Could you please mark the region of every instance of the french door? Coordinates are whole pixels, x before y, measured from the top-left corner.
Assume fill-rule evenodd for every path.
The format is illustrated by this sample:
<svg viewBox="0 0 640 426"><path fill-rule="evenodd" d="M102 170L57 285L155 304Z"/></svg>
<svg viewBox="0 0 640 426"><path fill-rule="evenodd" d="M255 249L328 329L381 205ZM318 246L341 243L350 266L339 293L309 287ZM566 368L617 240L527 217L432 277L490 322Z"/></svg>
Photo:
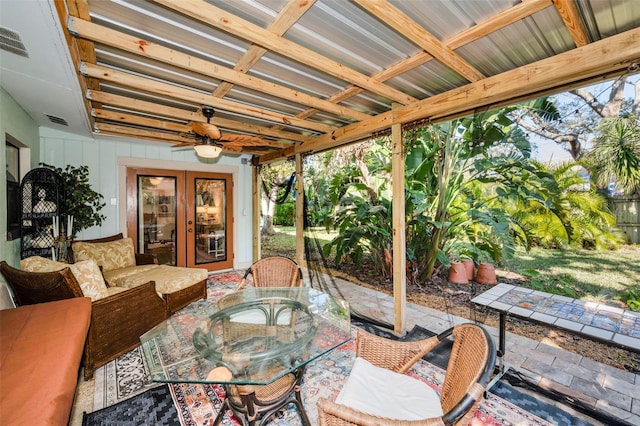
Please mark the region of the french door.
<svg viewBox="0 0 640 426"><path fill-rule="evenodd" d="M127 232L134 240L137 252L155 254L160 264L205 268L211 271L233 267L233 225L232 178L230 174L223 174L157 169L127 168Z"/></svg>

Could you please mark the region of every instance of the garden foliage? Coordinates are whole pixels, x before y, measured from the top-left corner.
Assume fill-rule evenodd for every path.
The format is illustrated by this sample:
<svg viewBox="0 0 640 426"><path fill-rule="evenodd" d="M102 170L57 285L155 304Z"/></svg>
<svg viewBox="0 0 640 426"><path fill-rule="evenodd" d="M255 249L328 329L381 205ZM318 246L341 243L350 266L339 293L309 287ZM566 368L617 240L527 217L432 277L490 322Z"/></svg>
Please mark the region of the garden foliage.
<svg viewBox="0 0 640 426"><path fill-rule="evenodd" d="M591 184L586 184L572 164L553 169L530 159L531 146L525 134L509 117L510 107L444 123L405 130L403 134L405 149L405 198L407 269L407 279L417 283L428 281L441 266L447 266L452 259L464 257L497 263L513 254L516 245L558 247L570 244L593 247L615 247L619 240L605 201ZM379 138L343 152L333 151L306 168L305 184L311 222L339 233L324 249L326 255L333 254L337 266L346 260L360 265L366 255L380 275L390 275L392 240L391 146L386 138ZM529 108L549 107L542 101L528 103Z"/></svg>

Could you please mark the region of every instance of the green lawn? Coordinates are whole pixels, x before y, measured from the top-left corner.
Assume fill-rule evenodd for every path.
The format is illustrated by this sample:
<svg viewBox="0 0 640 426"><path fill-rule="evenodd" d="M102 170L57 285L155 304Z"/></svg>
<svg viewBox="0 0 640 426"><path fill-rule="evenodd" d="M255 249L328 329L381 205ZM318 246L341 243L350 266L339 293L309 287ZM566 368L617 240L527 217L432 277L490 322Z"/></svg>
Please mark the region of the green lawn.
<svg viewBox="0 0 640 426"><path fill-rule="evenodd" d="M620 300L636 311L640 311L640 246L625 246L615 251L578 250L577 249L553 250L534 248L528 253L523 250L518 250L515 257L498 266L498 275L525 278L524 285L541 290L573 297L579 297L587 300L612 301ZM284 253L295 254L295 227L276 227L277 235L263 239L263 254ZM323 229L315 229L315 235L323 245L333 237ZM511 272L516 274L505 274Z"/></svg>
<svg viewBox="0 0 640 426"><path fill-rule="evenodd" d="M635 300L640 303L640 246L623 246L620 250L612 251L579 250L575 249L554 250L535 248L528 253L523 250L519 250L514 258L504 262L500 267L506 270L518 273L530 278L530 283L532 287L551 292L595 300ZM640 311L640 304L635 309Z"/></svg>

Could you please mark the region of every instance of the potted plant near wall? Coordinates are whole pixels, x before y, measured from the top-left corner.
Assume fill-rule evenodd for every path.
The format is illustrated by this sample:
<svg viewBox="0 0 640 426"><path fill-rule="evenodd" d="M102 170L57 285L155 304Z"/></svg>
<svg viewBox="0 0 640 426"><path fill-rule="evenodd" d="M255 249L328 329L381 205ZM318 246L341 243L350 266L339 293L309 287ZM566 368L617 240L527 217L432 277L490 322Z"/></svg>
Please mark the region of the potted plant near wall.
<svg viewBox="0 0 640 426"><path fill-rule="evenodd" d="M103 202L104 197L99 193L93 190L89 181L89 171L88 166L75 167L71 165L67 165L64 169L41 163L42 166L51 169L57 173L61 178L65 195L65 213L68 217L73 216L73 222L72 229L66 231L72 241L77 233L88 228L101 225L107 216L100 214L100 210L107 204Z"/></svg>

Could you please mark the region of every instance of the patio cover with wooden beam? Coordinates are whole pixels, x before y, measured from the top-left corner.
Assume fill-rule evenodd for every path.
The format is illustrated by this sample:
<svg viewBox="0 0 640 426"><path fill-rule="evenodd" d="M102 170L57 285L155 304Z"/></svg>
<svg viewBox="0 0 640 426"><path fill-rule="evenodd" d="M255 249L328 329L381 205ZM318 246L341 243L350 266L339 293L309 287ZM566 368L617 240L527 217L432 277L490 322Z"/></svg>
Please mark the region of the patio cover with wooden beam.
<svg viewBox="0 0 640 426"><path fill-rule="evenodd" d="M241 151L255 154L256 165L295 155L323 151L366 138L393 125L427 119L436 122L610 78L628 72L640 58L640 10L635 0L479 0L374 0L332 1L324 0L214 1L188 0L122 1L55 0L85 96L87 115L96 133L142 138L164 143L183 143L195 140L188 124L206 120L198 110L205 104L217 109L212 122L225 133L259 136L266 142L261 146L245 146ZM392 103L401 105L391 112Z"/></svg>
<svg viewBox="0 0 640 426"><path fill-rule="evenodd" d="M200 111L203 105L213 106L217 112L211 121L225 134L243 134L260 137L265 143L229 148L227 154L242 152L253 154L256 166L294 156L325 151L366 139L379 132L420 120L437 122L613 78L637 70L640 59L640 9L636 0L341 0L202 1L198 0L120 0L116 2L85 0L54 0L85 97L86 112L94 132L180 145L195 140L190 124L207 121Z"/></svg>

